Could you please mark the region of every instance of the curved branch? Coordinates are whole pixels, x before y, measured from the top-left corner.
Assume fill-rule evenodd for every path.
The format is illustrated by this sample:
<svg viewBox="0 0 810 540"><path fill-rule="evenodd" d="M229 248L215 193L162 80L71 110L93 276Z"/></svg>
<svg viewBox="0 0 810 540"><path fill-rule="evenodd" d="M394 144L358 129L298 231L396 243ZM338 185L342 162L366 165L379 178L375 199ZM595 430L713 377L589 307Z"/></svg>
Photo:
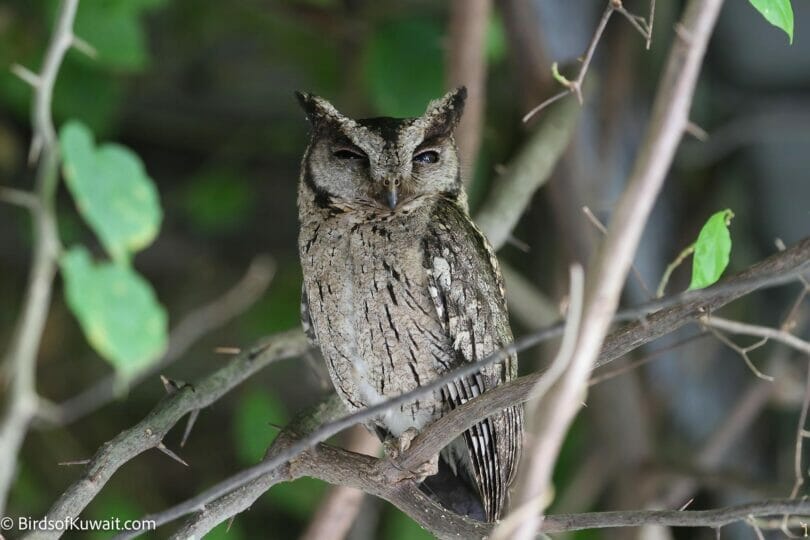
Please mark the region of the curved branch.
<svg viewBox="0 0 810 540"><path fill-rule="evenodd" d="M53 205L58 178L59 153L51 113L53 90L61 64L67 51L74 44L73 25L79 0L63 0L60 5L52 37L46 53L41 73L27 80L35 89L32 110L33 137L29 157L32 161L39 158L36 180L36 206L32 208L34 249L28 285L22 310L11 339L11 343L4 359L4 366L11 381L7 408L0 424L0 514L2 514L16 468L17 455L37 409L38 401L35 385L36 360L49 308L59 246Z"/></svg>

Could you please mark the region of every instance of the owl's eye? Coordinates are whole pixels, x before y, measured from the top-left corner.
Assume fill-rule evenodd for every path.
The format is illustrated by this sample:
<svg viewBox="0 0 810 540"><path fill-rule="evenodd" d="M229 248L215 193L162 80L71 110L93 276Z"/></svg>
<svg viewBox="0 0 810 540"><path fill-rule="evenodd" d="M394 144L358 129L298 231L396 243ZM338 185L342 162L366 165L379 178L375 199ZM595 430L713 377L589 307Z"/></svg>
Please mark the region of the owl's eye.
<svg viewBox="0 0 810 540"><path fill-rule="evenodd" d="M437 151L431 150L427 150L414 155L413 160L414 162L424 164L433 164L439 162L439 155Z"/></svg>
<svg viewBox="0 0 810 540"><path fill-rule="evenodd" d="M333 156L339 159L346 160L366 160L367 156L363 152L358 149L341 148L333 152Z"/></svg>

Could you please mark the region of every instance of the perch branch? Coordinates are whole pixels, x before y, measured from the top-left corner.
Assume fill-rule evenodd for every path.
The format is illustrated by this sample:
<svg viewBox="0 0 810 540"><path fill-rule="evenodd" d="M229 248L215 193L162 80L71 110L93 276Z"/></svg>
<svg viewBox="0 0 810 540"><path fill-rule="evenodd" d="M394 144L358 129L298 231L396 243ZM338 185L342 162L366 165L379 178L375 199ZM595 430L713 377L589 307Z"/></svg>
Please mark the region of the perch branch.
<svg viewBox="0 0 810 540"><path fill-rule="evenodd" d="M346 537L360 510L365 496L364 491L341 485L336 485L325 495L307 528L299 540L341 540ZM376 455L380 450L380 441L363 427L358 425L350 430L348 440L346 444L347 450L364 455Z"/></svg>
<svg viewBox="0 0 810 540"><path fill-rule="evenodd" d="M707 310L714 310L775 280L764 276L783 276L782 282L810 269L810 237L799 243L756 264L747 270L712 287L680 295L684 302L670 306L614 332L606 340L595 366L602 366L647 343L669 333L698 318ZM275 478L277 469L301 453L348 427L366 420L443 386L454 379L479 370L483 365L501 360L505 354L523 350L561 332L561 325L556 325L521 338L512 345L474 364L466 365L417 389L369 408L361 410L320 426L255 466L250 467L219 483L192 498L162 512L143 517L157 522L158 526L208 507L212 502L254 482L265 482L270 477ZM506 407L533 398L531 392L542 374L534 373L493 389L469 401L441 418L418 435L397 463L397 469L412 470L424 463L461 433L479 421ZM220 522L234 515L220 515Z"/></svg>
<svg viewBox="0 0 810 540"><path fill-rule="evenodd" d="M24 303L3 362L10 385L7 404L0 425L0 514L2 514L16 469L17 455L37 409L38 401L35 384L37 356L49 307L59 248L59 240L55 222L54 199L58 178L59 152L51 112L53 90L60 67L66 53L74 43L73 26L78 0L63 0L60 5L51 40L46 52L41 72L27 81L34 89L31 115L33 135L29 157L32 162L38 160L35 194L37 203L32 209L34 250Z"/></svg>

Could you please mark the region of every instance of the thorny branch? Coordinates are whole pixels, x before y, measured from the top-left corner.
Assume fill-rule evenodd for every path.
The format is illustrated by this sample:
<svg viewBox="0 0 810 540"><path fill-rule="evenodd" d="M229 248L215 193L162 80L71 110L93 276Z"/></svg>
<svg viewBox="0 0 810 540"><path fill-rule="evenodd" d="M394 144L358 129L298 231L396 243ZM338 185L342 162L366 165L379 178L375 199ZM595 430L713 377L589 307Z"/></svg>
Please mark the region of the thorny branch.
<svg viewBox="0 0 810 540"><path fill-rule="evenodd" d="M38 401L35 384L36 361L49 306L59 247L59 240L55 222L54 197L58 180L59 153L51 113L53 90L65 53L78 42L73 34L73 24L79 0L63 0L60 5L52 37L46 52L41 73L35 74L20 66L15 66L11 69L34 88L33 102L31 111L33 134L29 155L30 162L38 161L35 194L36 203L30 207L33 221L33 241L34 249L28 283L23 306L3 362L6 377L10 382L7 405L0 423L0 514L4 511L6 499L16 470L17 455L37 409Z"/></svg>
<svg viewBox="0 0 810 540"><path fill-rule="evenodd" d="M270 363L303 354L309 348L301 331L296 330L278 334L239 354L224 367L194 385L186 385L159 403L142 421L103 445L91 459L82 476L67 489L52 506L47 515L49 519L58 520L78 516L100 491L115 472L124 464L146 450L158 447L164 437L173 426L186 415L207 406L216 401L231 389ZM59 531L38 531L30 534L29 538L54 538L59 536Z"/></svg>

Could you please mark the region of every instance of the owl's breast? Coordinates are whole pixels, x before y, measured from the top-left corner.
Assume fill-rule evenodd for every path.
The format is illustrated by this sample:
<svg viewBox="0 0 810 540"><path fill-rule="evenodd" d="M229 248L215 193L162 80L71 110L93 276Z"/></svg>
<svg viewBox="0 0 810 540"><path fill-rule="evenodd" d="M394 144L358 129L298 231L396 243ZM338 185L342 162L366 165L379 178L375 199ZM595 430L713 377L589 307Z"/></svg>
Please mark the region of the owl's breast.
<svg viewBox="0 0 810 540"><path fill-rule="evenodd" d="M417 221L397 223L323 223L318 226L302 227L300 248L311 321L334 384L349 407L361 408L416 388L452 367L452 348L441 326L428 290L427 275L422 265L421 226ZM411 426L419 429L442 414L442 401L438 394L411 403L389 413L377 421L396 436Z"/></svg>

